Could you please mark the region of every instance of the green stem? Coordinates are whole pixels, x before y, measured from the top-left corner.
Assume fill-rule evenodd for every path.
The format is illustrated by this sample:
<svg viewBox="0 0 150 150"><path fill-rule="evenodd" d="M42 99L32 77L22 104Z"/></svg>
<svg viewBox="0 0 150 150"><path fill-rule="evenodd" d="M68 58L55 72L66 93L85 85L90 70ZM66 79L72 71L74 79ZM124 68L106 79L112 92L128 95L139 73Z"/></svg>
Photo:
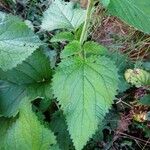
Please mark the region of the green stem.
<svg viewBox="0 0 150 150"><path fill-rule="evenodd" d="M91 17L92 7L93 9L94 4L94 0L88 0L88 4L86 14L86 16L84 24L80 38L80 42L82 46L84 42L85 41L86 41L88 33L88 28L90 23Z"/></svg>

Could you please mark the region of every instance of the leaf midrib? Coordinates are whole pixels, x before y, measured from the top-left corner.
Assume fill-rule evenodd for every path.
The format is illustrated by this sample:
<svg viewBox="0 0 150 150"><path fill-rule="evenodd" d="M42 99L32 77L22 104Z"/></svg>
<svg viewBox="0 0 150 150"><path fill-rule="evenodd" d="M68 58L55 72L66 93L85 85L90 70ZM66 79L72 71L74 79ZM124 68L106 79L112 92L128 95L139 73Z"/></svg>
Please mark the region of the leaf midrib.
<svg viewBox="0 0 150 150"><path fill-rule="evenodd" d="M71 20L70 21L68 17L67 19L67 17L63 12L59 6L57 4L57 6L63 15L64 17L74 30L74 26L72 25ZM74 12L73 10L72 17L73 19L73 14ZM65 6L62 4L61 4L61 5ZM56 3L55 2L55 4L56 4Z"/></svg>

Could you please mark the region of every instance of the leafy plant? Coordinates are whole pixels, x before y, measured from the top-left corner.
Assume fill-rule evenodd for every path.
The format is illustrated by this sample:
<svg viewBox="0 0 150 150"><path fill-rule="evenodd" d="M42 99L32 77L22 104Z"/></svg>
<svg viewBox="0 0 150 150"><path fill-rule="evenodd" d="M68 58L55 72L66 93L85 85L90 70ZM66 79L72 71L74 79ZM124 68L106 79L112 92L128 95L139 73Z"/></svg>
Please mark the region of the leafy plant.
<svg viewBox="0 0 150 150"><path fill-rule="evenodd" d="M23 150L43 150L72 149L81 150L97 131L102 131L105 117L111 108L118 93L124 91L128 88L123 75L126 66L124 62L122 67L119 63L125 58L121 56L118 64L117 54L112 55L107 48L94 41L90 40L89 36L89 28L91 24L93 11L97 3L102 4L110 14L116 16L137 29L146 33L150 33L150 17L149 0L139 1L141 0L104 0L100 1L89 0L86 10L81 8L80 4L71 1L67 2L63 0L52 0L50 6L43 14L42 22L38 32L51 32L55 35L47 42L62 44L64 48L58 55L58 62L54 68L50 64L49 51L45 53L43 49L46 43L39 38L23 20L16 16L0 12L0 101L0 150L22 149ZM146 85L150 85L150 79L149 72L139 69L137 75L134 70L128 70L125 75L127 81L137 86ZM39 112L43 113L49 113L51 116L51 111L48 105L54 103L57 107L51 121L39 119L34 110L34 101L39 97L47 109L42 112L39 106ZM53 132L59 134L55 136ZM64 135L67 140L63 139Z"/></svg>
<svg viewBox="0 0 150 150"><path fill-rule="evenodd" d="M31 109L31 105L27 97L23 97L25 102L20 109L19 113L19 117L10 119L2 118L0 124L1 124L0 141L0 149L8 150L9 149L17 149L15 150L24 149L22 150L31 149L38 149L40 148L42 150L49 149L51 145L56 143L55 137L54 137L53 133L42 125L40 123L37 118L37 116L33 113ZM15 142L14 140L15 137Z"/></svg>
<svg viewBox="0 0 150 150"><path fill-rule="evenodd" d="M104 0L102 1L105 6L107 6L107 8L110 13L111 14L118 17L130 25L146 33L150 33L150 27L149 29L150 19L149 0L142 0L144 1L138 0Z"/></svg>
<svg viewBox="0 0 150 150"><path fill-rule="evenodd" d="M32 54L41 44L41 43L39 39L27 26L22 20L17 17L0 12L0 23L1 21L0 28L0 67L5 71L14 67L15 67Z"/></svg>
<svg viewBox="0 0 150 150"><path fill-rule="evenodd" d="M140 69L136 69L138 68L135 69L131 70L133 69L128 69L125 74L125 77L127 81L128 82L136 86L137 87L145 86L149 86L150 84L150 73L144 70Z"/></svg>

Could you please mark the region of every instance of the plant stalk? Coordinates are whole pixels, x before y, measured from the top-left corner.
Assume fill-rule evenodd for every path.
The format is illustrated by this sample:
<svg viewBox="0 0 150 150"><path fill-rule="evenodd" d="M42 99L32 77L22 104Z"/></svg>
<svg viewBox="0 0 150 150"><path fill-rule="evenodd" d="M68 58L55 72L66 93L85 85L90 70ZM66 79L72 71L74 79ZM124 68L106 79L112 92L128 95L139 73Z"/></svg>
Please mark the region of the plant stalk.
<svg viewBox="0 0 150 150"><path fill-rule="evenodd" d="M80 38L80 44L83 45L84 41L86 41L88 33L88 28L90 23L91 17L92 7L93 9L94 4L94 0L88 0L88 6L87 7L85 20L84 24Z"/></svg>

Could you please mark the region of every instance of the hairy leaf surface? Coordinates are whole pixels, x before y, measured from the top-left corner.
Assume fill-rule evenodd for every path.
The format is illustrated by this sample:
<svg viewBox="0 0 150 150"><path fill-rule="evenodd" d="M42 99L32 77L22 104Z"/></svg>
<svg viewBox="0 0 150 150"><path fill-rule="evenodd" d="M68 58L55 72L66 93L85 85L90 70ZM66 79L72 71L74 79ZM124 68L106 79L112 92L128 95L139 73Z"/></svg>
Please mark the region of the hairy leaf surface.
<svg viewBox="0 0 150 150"><path fill-rule="evenodd" d="M98 43L97 43L93 41L87 41L89 42L85 42L84 46L83 44L83 49L84 49L86 54L89 55L89 54L98 55L106 54L108 50L103 46Z"/></svg>
<svg viewBox="0 0 150 150"><path fill-rule="evenodd" d="M148 95L144 95L139 101L139 103L143 105L147 105L150 106L150 94L146 94Z"/></svg>
<svg viewBox="0 0 150 150"><path fill-rule="evenodd" d="M40 40L39 39L28 27L22 20L14 16L2 13L1 11L0 14L0 68L1 68L5 71L12 68L17 66L17 64L19 64L34 52L41 44Z"/></svg>
<svg viewBox="0 0 150 150"><path fill-rule="evenodd" d="M106 7L109 5L110 1L111 0L101 0L99 1L103 3L102 4Z"/></svg>
<svg viewBox="0 0 150 150"><path fill-rule="evenodd" d="M108 9L112 15L118 16L121 19L130 25L146 33L150 33L150 1L148 0L110 0L110 2L108 6Z"/></svg>
<svg viewBox="0 0 150 150"><path fill-rule="evenodd" d="M71 42L67 45L66 45L61 53L60 57L62 58L66 58L73 55L78 54L79 54L79 51L80 53L82 49L81 46L80 42L76 40L75 40Z"/></svg>
<svg viewBox="0 0 150 150"><path fill-rule="evenodd" d="M62 32L58 33L52 37L51 42L58 42L69 41L69 42L74 40L74 35L70 32Z"/></svg>
<svg viewBox="0 0 150 150"><path fill-rule="evenodd" d="M2 114L6 116L16 115L21 104L23 98L26 94L28 96L30 100L32 100L37 97L43 97L50 98L52 93L51 92L50 86L51 74L50 63L48 59L42 52L43 51L36 51L25 61L20 65L19 65L15 68L6 72L1 71L0 74L1 81L0 82L0 114Z"/></svg>
<svg viewBox="0 0 150 150"><path fill-rule="evenodd" d="M36 115L32 112L31 105L28 101L27 103L24 103L20 109L20 111L18 119L12 119L0 118L0 127L1 125L0 132L0 149L3 150L49 150L51 145L56 143L55 137L51 131L46 128L42 125L40 123L38 120Z"/></svg>
<svg viewBox="0 0 150 150"><path fill-rule="evenodd" d="M52 30L59 29L64 28L62 29L76 30L84 21L85 13L86 11L80 8L74 6L76 5L72 2L65 2L61 0L52 0L52 3L46 11L45 10L44 16L42 22L41 28L45 30L51 31Z"/></svg>
<svg viewBox="0 0 150 150"><path fill-rule="evenodd" d="M85 59L78 57L73 57L69 59L63 60L59 65L54 76L53 83L54 94L58 99L61 105L67 120L68 128L69 131L74 144L77 150L81 150L86 143L92 136L96 131L98 127L98 123L102 121L105 115L111 107L114 98L116 94L118 79L117 70L112 61L104 57L98 57L96 56Z"/></svg>
<svg viewBox="0 0 150 150"><path fill-rule="evenodd" d="M150 62L149 61L147 62L143 62L143 64L142 65L145 70L150 71Z"/></svg>
<svg viewBox="0 0 150 150"><path fill-rule="evenodd" d="M118 51L111 51L111 52L109 51L107 55L110 59L114 61L116 66L118 70L119 78L118 88L118 92L121 93L127 90L131 86L130 84L126 82L126 80L124 76L124 72L130 67L132 66L131 63L131 62L126 55L123 54Z"/></svg>
<svg viewBox="0 0 150 150"><path fill-rule="evenodd" d="M72 150L71 147L73 147L72 141L71 141L68 130L67 129L67 125L65 121L65 117L62 112L63 111L58 111L60 112L57 112L53 115L52 120L50 124L50 128L51 128L53 132L57 134L57 137L56 138L60 148L62 149L60 150Z"/></svg>
<svg viewBox="0 0 150 150"><path fill-rule="evenodd" d="M131 70L133 69L128 69L125 73L125 77L127 82L132 84L133 85L137 86L135 87L145 86L149 86L150 84L150 73L144 70L136 68L136 69Z"/></svg>

